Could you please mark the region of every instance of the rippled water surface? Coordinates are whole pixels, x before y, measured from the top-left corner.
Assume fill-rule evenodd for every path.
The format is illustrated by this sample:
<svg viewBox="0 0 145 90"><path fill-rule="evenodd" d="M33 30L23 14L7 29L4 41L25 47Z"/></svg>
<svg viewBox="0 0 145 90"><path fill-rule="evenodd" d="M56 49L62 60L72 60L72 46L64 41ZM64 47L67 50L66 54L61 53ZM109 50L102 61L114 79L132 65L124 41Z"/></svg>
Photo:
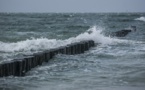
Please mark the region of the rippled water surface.
<svg viewBox="0 0 145 90"><path fill-rule="evenodd" d="M0 89L5 90L145 90L145 13L0 13L0 63L22 57L33 53L42 51L72 43L81 41L86 40L94 40L96 46L82 54L74 55L64 55L60 54L55 56L49 63L43 63L43 65L35 68L28 72L25 77L14 77L12 76L0 78ZM126 37L114 37L110 36L111 31L112 32L118 31L133 25L137 27L137 31L129 33ZM87 31L92 31L92 33L88 35Z"/></svg>

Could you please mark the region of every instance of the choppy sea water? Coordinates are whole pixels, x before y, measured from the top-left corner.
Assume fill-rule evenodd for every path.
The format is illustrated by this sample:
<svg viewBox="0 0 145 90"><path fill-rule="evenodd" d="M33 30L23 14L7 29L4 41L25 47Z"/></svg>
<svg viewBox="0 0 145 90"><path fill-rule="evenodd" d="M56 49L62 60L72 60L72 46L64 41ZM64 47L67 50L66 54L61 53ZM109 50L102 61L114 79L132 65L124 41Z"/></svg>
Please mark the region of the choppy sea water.
<svg viewBox="0 0 145 90"><path fill-rule="evenodd" d="M25 77L14 77L12 76L0 78L0 89L5 90L138 90L145 90L145 13L0 13L0 63L18 58L31 54L35 52L44 51L49 49L54 48L75 42L86 40L95 40L96 46L87 51L83 54L73 55L64 55L60 54L54 57L49 63L45 63L41 66L35 68L28 72ZM113 37L109 34L112 32L118 31L133 25L137 27L137 31L131 33L124 37ZM94 32L90 34L86 32L90 30Z"/></svg>

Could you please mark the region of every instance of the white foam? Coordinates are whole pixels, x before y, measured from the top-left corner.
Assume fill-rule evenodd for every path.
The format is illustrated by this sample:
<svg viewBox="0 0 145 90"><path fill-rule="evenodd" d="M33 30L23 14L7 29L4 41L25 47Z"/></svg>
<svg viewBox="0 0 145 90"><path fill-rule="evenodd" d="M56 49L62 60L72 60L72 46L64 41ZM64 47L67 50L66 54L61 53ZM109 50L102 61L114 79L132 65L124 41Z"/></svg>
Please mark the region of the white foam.
<svg viewBox="0 0 145 90"><path fill-rule="evenodd" d="M48 49L53 48L58 46L63 45L63 41L54 39L40 38L36 39L32 38L34 39L29 39L24 41L20 41L15 43L8 43L0 42L0 47L4 47L2 48L0 48L0 51L5 52L19 52L32 51L36 51Z"/></svg>
<svg viewBox="0 0 145 90"><path fill-rule="evenodd" d="M144 21L145 23L145 17L139 17L141 18L137 18L134 20Z"/></svg>
<svg viewBox="0 0 145 90"><path fill-rule="evenodd" d="M102 31L105 30L104 28L96 26L94 26L91 28L86 32L79 35L75 38L77 41L86 40L92 40L96 42L94 43L107 44L108 45L109 44L113 44L117 43L128 42L127 40L121 40L116 38L108 37L104 35L103 35ZM90 34L87 32L92 32Z"/></svg>
<svg viewBox="0 0 145 90"><path fill-rule="evenodd" d="M35 38L29 39L22 41L15 42L11 43L5 42L0 42L0 54L1 52L0 57L1 57L6 60L12 59L11 58L16 56L16 57L20 55L20 56L24 54L28 54L28 55L33 53L36 52L47 50L61 46L65 46L65 45L86 40L92 40L96 43L100 43L102 46L111 45L122 44L127 43L131 44L135 42L127 40L123 40L115 38L108 37L102 34L102 31L105 30L104 28L96 26L93 26L93 27L86 31L87 32L82 33L75 37L71 37L71 38L64 40L60 40L44 38ZM93 32L89 34L88 31L89 31Z"/></svg>
<svg viewBox="0 0 145 90"><path fill-rule="evenodd" d="M86 40L93 40L96 42L94 43L109 44L116 43L125 42L125 40L116 39L116 38L107 37L102 34L103 28L95 26L94 26L87 31L92 31L92 33L90 34L87 32L85 32L81 34L76 37L72 37L68 39L64 40L49 39L45 38L39 38L35 39L35 38L24 40L26 41L21 41L13 43L10 43L0 42L0 47L3 47L1 48L0 48L0 52L29 52L34 51L47 50L51 48L55 48L57 47L66 45L72 43L81 41Z"/></svg>

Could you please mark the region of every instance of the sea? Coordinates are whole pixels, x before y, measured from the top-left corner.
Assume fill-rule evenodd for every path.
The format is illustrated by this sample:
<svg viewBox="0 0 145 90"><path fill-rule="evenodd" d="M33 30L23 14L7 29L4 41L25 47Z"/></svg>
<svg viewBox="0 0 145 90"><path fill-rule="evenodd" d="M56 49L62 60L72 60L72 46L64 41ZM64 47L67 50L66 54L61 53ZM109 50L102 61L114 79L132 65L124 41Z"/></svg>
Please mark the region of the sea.
<svg viewBox="0 0 145 90"><path fill-rule="evenodd" d="M19 58L38 52L43 52L43 51L73 43L88 40L93 40L95 43L95 47L93 47L81 54L73 55L58 54L52 59L47 63L43 63L43 65L36 67L31 70L23 77L10 76L6 77L0 77L0 90L145 90L145 13L0 13L0 63L8 62L15 59ZM128 34L127 36L121 37L111 36L112 32L120 31L122 29L130 27L131 26L136 26L137 30ZM93 31L89 35L88 31Z"/></svg>

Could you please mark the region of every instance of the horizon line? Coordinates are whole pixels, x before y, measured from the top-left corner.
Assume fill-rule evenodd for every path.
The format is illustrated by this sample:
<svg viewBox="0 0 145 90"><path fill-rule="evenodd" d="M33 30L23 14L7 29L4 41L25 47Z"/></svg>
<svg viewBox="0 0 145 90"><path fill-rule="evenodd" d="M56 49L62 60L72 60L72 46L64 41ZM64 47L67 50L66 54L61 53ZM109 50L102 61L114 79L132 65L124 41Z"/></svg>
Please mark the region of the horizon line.
<svg viewBox="0 0 145 90"><path fill-rule="evenodd" d="M107 11L109 12L102 12L104 11L100 12L77 12L79 11L75 12L67 12L69 11L61 12L62 11L58 12L38 12L30 11L32 12L28 11L29 12L21 11L23 12L17 11L13 11L11 12L7 11L9 12L0 11L0 13L145 13L145 10L144 12L136 11L135 12L131 11L119 12L113 12Z"/></svg>

